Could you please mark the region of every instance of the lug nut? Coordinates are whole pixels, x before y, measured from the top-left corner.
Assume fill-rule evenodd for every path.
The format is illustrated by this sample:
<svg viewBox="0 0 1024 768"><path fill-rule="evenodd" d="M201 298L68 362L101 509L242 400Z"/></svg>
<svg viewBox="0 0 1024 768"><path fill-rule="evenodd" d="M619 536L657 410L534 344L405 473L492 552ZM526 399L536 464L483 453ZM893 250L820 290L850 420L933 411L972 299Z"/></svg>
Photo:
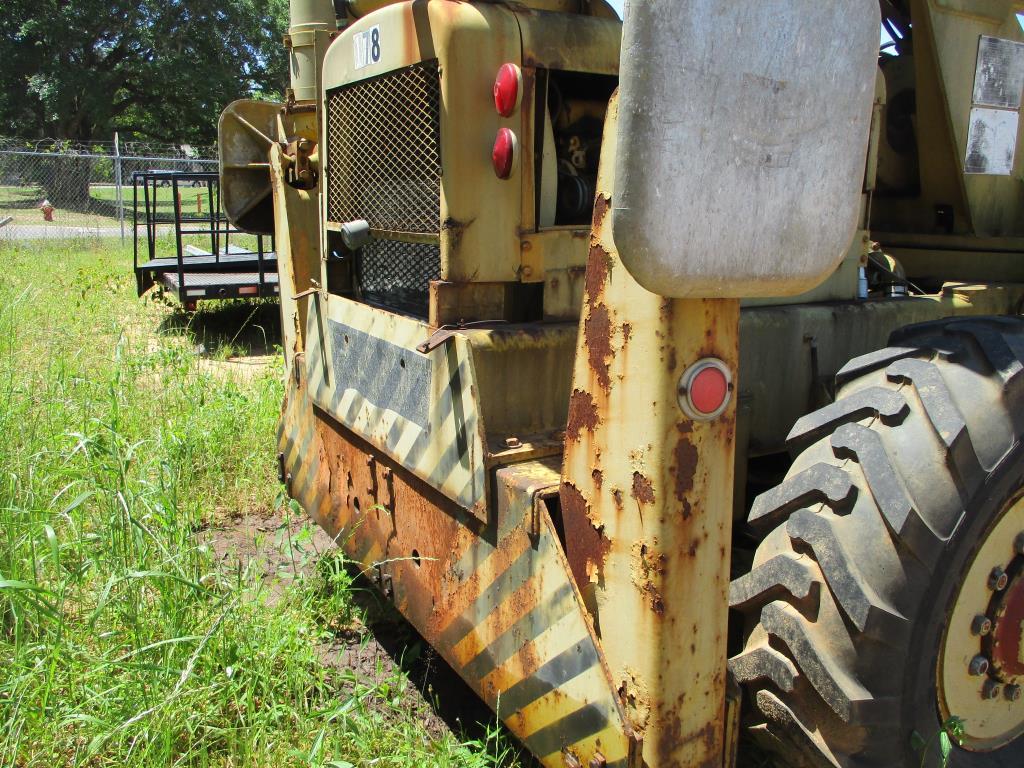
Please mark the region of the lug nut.
<svg viewBox="0 0 1024 768"><path fill-rule="evenodd" d="M988 672L989 662L987 658L981 655L976 655L971 661L969 665L969 673L973 676L980 676L984 675Z"/></svg>
<svg viewBox="0 0 1024 768"><path fill-rule="evenodd" d="M992 631L992 622L987 616L979 614L972 620L971 631L973 635L980 636L986 636Z"/></svg>
<svg viewBox="0 0 1024 768"><path fill-rule="evenodd" d="M987 700L992 700L998 698L1002 693L1002 685L991 679L986 679L983 685L982 692L982 697Z"/></svg>
<svg viewBox="0 0 1024 768"><path fill-rule="evenodd" d="M988 583L989 588L994 591L1001 591L1005 589L1008 583L1008 576L1005 571L1001 566L995 566L992 570L989 576Z"/></svg>
<svg viewBox="0 0 1024 768"><path fill-rule="evenodd" d="M1003 692L1006 699L1012 701L1020 701L1022 693L1020 685L1010 684L1003 687Z"/></svg>

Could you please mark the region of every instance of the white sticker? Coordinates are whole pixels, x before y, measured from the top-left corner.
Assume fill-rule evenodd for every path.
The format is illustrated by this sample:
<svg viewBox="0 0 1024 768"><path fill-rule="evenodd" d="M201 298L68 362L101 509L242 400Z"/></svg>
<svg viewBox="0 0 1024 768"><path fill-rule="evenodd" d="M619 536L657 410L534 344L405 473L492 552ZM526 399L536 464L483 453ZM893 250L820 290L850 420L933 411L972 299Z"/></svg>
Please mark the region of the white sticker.
<svg viewBox="0 0 1024 768"><path fill-rule="evenodd" d="M1015 109L1021 106L1022 90L1024 90L1024 43L981 35L980 40L973 96L973 102L978 105Z"/></svg>
<svg viewBox="0 0 1024 768"><path fill-rule="evenodd" d="M380 63L381 58L381 41L380 26L376 25L365 31L357 33L353 36L354 54L354 68L358 70L372 64Z"/></svg>
<svg viewBox="0 0 1024 768"><path fill-rule="evenodd" d="M1014 111L990 109L976 107L971 110L965 171L970 174L1011 175L1013 171L1018 130L1018 113Z"/></svg>

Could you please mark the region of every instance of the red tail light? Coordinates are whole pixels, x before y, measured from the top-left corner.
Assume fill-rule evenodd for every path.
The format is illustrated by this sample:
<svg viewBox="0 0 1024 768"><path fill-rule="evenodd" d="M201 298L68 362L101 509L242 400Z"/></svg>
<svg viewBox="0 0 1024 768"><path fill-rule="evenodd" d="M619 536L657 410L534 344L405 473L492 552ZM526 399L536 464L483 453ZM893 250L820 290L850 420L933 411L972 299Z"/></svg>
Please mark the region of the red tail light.
<svg viewBox="0 0 1024 768"><path fill-rule="evenodd" d="M499 69L493 88L494 101L497 112L503 117L510 117L518 108L521 92L521 70L517 65L510 63L505 63Z"/></svg>
<svg viewBox="0 0 1024 768"><path fill-rule="evenodd" d="M492 161L495 173L499 179L507 179L512 175L517 147L517 138L511 129L503 127L498 130L492 153Z"/></svg>
<svg viewBox="0 0 1024 768"><path fill-rule="evenodd" d="M732 376L727 366L721 361L715 358L706 358L690 366L682 375L679 385L679 404L687 415L696 420L710 420L724 412L731 398Z"/></svg>

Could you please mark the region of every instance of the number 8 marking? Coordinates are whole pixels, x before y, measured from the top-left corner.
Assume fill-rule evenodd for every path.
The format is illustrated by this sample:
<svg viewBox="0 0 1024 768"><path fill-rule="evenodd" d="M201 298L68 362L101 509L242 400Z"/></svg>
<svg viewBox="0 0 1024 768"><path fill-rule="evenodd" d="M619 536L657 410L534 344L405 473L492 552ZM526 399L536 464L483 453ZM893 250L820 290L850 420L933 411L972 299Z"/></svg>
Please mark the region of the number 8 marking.
<svg viewBox="0 0 1024 768"><path fill-rule="evenodd" d="M371 32L371 60L375 63L380 60L381 53L379 36L380 38L379 28L374 27Z"/></svg>

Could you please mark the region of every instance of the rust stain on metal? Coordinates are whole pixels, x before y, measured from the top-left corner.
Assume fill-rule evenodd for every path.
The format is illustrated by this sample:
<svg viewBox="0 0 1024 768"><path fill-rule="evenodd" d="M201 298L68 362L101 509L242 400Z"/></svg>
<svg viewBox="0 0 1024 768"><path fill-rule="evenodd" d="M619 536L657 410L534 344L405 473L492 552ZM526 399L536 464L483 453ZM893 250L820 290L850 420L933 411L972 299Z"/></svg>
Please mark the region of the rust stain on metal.
<svg viewBox="0 0 1024 768"><path fill-rule="evenodd" d="M655 495L652 483L648 477L636 470L633 474L632 490L631 494L634 499L641 504L655 504Z"/></svg>
<svg viewBox="0 0 1024 768"><path fill-rule="evenodd" d="M607 213L610 207L610 198L603 194L598 194L596 198L593 212L592 231L597 232L600 228Z"/></svg>
<svg viewBox="0 0 1024 768"><path fill-rule="evenodd" d="M612 258L606 249L599 244L595 243L591 247L586 269L585 288L587 296L593 300L602 294L609 278L613 263Z"/></svg>
<svg viewBox="0 0 1024 768"><path fill-rule="evenodd" d="M591 476L596 490L600 491L602 487L603 483L603 473L600 469L596 468L592 470Z"/></svg>
<svg viewBox="0 0 1024 768"><path fill-rule="evenodd" d="M669 469L674 478L674 494L676 499L681 502L685 502L687 494L693 489L694 481L699 461L699 452L687 435L691 429L690 424L678 428L680 435L674 450L674 465Z"/></svg>
<svg viewBox="0 0 1024 768"><path fill-rule="evenodd" d="M661 301L659 309L659 313L661 317L665 322L666 325L670 325L674 315L675 305L674 300L666 298Z"/></svg>
<svg viewBox="0 0 1024 768"><path fill-rule="evenodd" d="M698 730L683 737L682 724L678 717L674 715L669 726L662 729L658 744L659 753L666 756L676 754L688 745L697 741L703 742L706 748L706 753L713 754L720 741L717 723L709 723ZM694 768L708 768L721 765L721 757L715 757L702 762Z"/></svg>
<svg viewBox="0 0 1024 768"><path fill-rule="evenodd" d="M675 345L669 345L667 355L665 359L667 370L674 371L677 367L677 355Z"/></svg>
<svg viewBox="0 0 1024 768"><path fill-rule="evenodd" d="M586 340L590 367L596 376L599 385L606 394L610 388L610 377L609 366L613 353L611 345L611 332L612 326L608 309L604 304L597 304L591 310L584 327L584 333Z"/></svg>
<svg viewBox="0 0 1024 768"><path fill-rule="evenodd" d="M572 483L562 482L560 494L568 561L574 577L581 588L588 584L603 568L604 562L611 548L611 543L603 534L604 525L595 525L591 519L589 505L579 490Z"/></svg>
<svg viewBox="0 0 1024 768"><path fill-rule="evenodd" d="M566 438L573 441L579 440L584 430L593 433L600 422L597 407L590 393L574 388L570 398L566 431Z"/></svg>
<svg viewBox="0 0 1024 768"><path fill-rule="evenodd" d="M624 322L622 326L623 342L624 345L630 341L632 334L632 324L628 322Z"/></svg>

